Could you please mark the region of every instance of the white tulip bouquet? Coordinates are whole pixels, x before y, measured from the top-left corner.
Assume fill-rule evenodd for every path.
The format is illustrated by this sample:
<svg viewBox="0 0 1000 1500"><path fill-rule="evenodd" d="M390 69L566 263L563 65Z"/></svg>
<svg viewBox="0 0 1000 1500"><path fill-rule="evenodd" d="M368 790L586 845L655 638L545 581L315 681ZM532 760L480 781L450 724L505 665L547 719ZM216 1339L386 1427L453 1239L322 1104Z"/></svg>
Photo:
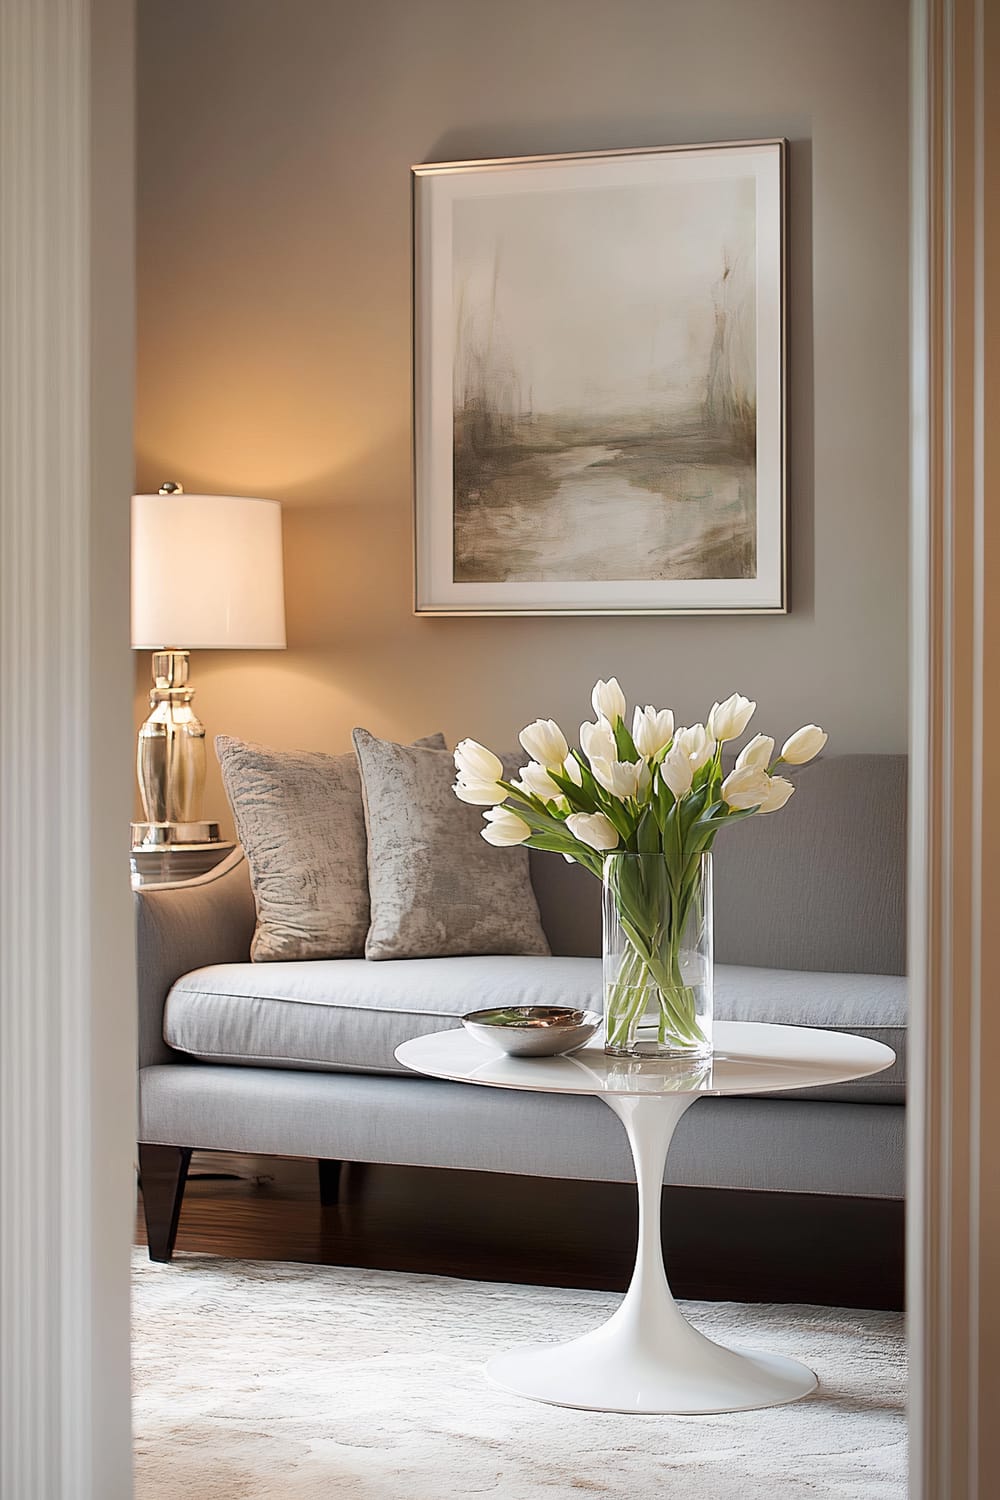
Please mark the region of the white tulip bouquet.
<svg viewBox="0 0 1000 1500"><path fill-rule="evenodd" d="M495 846L524 845L561 854L606 881L627 948L605 993L608 1049L625 1051L650 994L655 995L660 1040L682 1052L711 1050L699 1021L692 985L685 983L681 959L682 936L699 887L703 860L721 829L756 814L778 812L795 792L791 781L775 773L780 764L800 765L816 757L828 739L822 728L809 724L788 738L776 758L774 738L757 733L740 752L730 773L722 774L723 745L744 735L757 704L737 694L713 706L705 723L676 729L671 710L636 706L629 729L625 696L616 678L597 682L591 697L596 720L580 725L580 749L572 749L554 720L537 720L521 731L518 741L531 759L512 782L505 779L501 759L476 741L463 739L455 751L457 797L487 809L482 837ZM609 853L657 857L653 859L608 859Z"/></svg>

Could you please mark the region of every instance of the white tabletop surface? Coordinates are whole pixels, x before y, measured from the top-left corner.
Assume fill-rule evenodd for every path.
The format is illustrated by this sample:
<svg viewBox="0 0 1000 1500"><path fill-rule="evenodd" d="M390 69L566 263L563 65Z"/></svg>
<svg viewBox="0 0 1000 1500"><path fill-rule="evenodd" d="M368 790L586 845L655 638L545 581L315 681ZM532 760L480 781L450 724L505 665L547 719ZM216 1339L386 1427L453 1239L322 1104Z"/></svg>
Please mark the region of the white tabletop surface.
<svg viewBox="0 0 1000 1500"><path fill-rule="evenodd" d="M709 1095L746 1094L837 1084L873 1074L890 1067L896 1057L892 1050L879 1042L847 1033L793 1026L719 1021L714 1028L715 1053L704 1064L686 1060L636 1060L606 1055L599 1036L573 1054L559 1057L513 1058L479 1041L463 1028L433 1033L401 1044L394 1054L400 1063L427 1076L503 1088L577 1094L640 1094L693 1093Z"/></svg>

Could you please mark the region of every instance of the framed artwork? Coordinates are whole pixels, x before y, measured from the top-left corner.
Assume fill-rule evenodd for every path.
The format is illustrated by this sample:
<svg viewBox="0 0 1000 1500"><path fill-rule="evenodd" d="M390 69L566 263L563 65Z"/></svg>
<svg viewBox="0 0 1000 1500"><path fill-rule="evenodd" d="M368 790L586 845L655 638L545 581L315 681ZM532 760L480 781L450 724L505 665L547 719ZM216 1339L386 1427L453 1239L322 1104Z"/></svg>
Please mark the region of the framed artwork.
<svg viewBox="0 0 1000 1500"><path fill-rule="evenodd" d="M778 613L785 611L784 141L722 144L414 166L416 611L435 614Z"/></svg>

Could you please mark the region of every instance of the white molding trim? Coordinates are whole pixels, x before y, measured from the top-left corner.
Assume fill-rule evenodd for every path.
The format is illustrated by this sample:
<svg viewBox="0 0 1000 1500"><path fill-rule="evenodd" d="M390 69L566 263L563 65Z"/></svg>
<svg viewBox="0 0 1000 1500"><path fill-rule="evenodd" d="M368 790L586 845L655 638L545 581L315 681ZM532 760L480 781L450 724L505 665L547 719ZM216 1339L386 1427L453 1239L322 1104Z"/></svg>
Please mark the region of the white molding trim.
<svg viewBox="0 0 1000 1500"><path fill-rule="evenodd" d="M1000 745L1000 715L995 703L1000 666L998 486L997 441L986 425L1000 393L1000 330L984 318L1000 251L997 217L987 185L1000 157L997 123L997 11L988 0L915 0L912 10L913 66L912 412L913 454L910 972L912 985L909 1103L909 1304L911 1312L911 1495L914 1500L985 1500L1000 1493L1000 1230L995 1155L1000 1133L1000 1088L994 1075L1000 1055L1000 894L995 867L1000 815L988 768L989 751Z"/></svg>
<svg viewBox="0 0 1000 1500"><path fill-rule="evenodd" d="M128 613L128 498L132 487L131 416L133 317L133 21L131 0L2 0L0 21L0 691L0 1494L21 1500L125 1500L132 1492L128 1378L128 1255L133 1213L134 985L125 836L131 809Z"/></svg>
<svg viewBox="0 0 1000 1500"><path fill-rule="evenodd" d="M131 484L132 196L132 0L3 0L0 17L0 771L0 1493L23 1500L125 1500L131 1494L127 1378L128 1253L132 1205L134 1010L126 860L116 839L131 813L127 515ZM995 412L1000 408L1000 295L986 274L1000 262L999 212L986 186L1000 156L998 7L989 0L913 0L913 461L911 965L914 989L910 1112L910 1302L913 1320L911 1440L913 1500L986 1500L1000 1492L1000 1202L992 1152L1000 1138L1000 1089L991 1074L1000 1046L1000 798L987 796L987 748L1000 741L1000 588L1000 495Z"/></svg>

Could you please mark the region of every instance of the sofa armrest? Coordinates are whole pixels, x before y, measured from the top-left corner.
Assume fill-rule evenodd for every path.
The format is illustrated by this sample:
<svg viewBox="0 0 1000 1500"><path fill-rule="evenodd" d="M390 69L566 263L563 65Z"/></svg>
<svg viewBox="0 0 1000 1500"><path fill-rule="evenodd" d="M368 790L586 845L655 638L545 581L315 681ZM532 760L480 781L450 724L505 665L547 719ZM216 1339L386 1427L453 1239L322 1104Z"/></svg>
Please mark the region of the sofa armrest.
<svg viewBox="0 0 1000 1500"><path fill-rule="evenodd" d="M248 961L255 920L255 911L245 856L239 848L213 870L192 880L137 889L133 894L135 923L139 1016L139 1068L173 1060L176 1056L162 1038L164 1002L173 983L185 973L211 964Z"/></svg>

